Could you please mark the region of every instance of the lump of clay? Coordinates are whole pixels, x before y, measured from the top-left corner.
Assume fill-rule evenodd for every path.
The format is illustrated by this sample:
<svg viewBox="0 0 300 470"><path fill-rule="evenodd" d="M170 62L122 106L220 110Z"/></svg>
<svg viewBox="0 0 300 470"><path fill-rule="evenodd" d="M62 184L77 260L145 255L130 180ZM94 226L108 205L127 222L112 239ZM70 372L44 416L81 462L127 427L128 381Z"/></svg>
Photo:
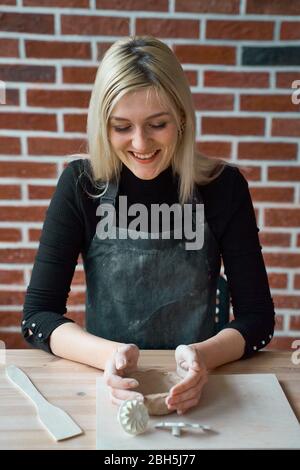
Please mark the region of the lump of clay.
<svg viewBox="0 0 300 470"><path fill-rule="evenodd" d="M175 372L170 372L160 369L140 369L129 374L129 377L135 379L139 382L139 386L135 390L144 396L144 403L146 406L150 415L164 415L172 413L175 410L169 410L165 402L165 400L169 393L169 390L176 384L182 380Z"/></svg>

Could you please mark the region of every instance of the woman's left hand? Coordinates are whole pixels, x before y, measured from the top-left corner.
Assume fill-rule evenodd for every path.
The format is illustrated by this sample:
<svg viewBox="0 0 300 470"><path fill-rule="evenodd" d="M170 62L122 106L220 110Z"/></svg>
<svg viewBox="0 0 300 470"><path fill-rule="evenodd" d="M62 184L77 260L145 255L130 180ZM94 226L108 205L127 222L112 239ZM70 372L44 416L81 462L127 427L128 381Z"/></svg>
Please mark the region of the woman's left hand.
<svg viewBox="0 0 300 470"><path fill-rule="evenodd" d="M181 377L184 373L184 379L171 388L170 392L166 400L166 404L170 410L176 410L179 415L183 414L187 410L197 405L200 399L203 387L208 379L207 369L201 353L192 346L186 345L179 345L175 351L175 357L177 365L177 372Z"/></svg>

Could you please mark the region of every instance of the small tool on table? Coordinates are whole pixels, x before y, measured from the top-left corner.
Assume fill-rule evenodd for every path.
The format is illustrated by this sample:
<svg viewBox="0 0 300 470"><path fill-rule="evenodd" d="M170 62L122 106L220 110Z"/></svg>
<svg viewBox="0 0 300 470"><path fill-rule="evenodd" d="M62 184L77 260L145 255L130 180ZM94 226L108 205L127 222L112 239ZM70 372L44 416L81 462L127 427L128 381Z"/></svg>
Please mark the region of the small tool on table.
<svg viewBox="0 0 300 470"><path fill-rule="evenodd" d="M72 437L84 433L81 429L71 418L65 411L49 403L36 388L25 373L20 369L14 365L9 365L6 369L6 373L7 377L23 391L34 403L37 409L39 418L42 423L54 439L58 441Z"/></svg>
<svg viewBox="0 0 300 470"><path fill-rule="evenodd" d="M181 431L185 429L193 428L194 429L200 429L203 431L211 431L211 427L207 425L203 425L196 423L175 422L160 422L155 425L155 428L162 429L169 429L172 431L172 435L178 437L181 435Z"/></svg>

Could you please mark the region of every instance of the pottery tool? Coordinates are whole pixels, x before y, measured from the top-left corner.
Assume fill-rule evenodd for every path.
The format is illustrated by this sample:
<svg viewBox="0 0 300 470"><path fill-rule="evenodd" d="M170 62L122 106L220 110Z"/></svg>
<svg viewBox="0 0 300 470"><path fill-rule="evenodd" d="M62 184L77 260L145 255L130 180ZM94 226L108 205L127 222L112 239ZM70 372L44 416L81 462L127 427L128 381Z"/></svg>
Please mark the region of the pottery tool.
<svg viewBox="0 0 300 470"><path fill-rule="evenodd" d="M172 435L178 437L181 435L181 431L185 429L193 428L194 429L199 429L206 432L207 431L211 431L211 430L210 426L198 424L198 423L176 422L159 422L161 423L157 423L154 427L160 429L168 429L172 431Z"/></svg>
<svg viewBox="0 0 300 470"><path fill-rule="evenodd" d="M65 411L49 403L36 388L25 373L20 369L14 365L11 365L6 368L6 376L16 385L32 400L36 407L40 421L54 439L58 441L72 437L84 433L81 429L70 417Z"/></svg>

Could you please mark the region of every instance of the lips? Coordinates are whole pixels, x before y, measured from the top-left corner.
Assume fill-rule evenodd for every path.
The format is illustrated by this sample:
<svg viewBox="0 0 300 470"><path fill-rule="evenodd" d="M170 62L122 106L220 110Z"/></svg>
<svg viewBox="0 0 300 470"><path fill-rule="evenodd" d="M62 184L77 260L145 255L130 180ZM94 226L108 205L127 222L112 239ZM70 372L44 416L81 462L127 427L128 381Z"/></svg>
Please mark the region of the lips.
<svg viewBox="0 0 300 470"><path fill-rule="evenodd" d="M138 154L132 151L129 151L130 155L136 160L143 163L149 162L153 161L160 151L160 149L157 150L151 153L143 154Z"/></svg>

